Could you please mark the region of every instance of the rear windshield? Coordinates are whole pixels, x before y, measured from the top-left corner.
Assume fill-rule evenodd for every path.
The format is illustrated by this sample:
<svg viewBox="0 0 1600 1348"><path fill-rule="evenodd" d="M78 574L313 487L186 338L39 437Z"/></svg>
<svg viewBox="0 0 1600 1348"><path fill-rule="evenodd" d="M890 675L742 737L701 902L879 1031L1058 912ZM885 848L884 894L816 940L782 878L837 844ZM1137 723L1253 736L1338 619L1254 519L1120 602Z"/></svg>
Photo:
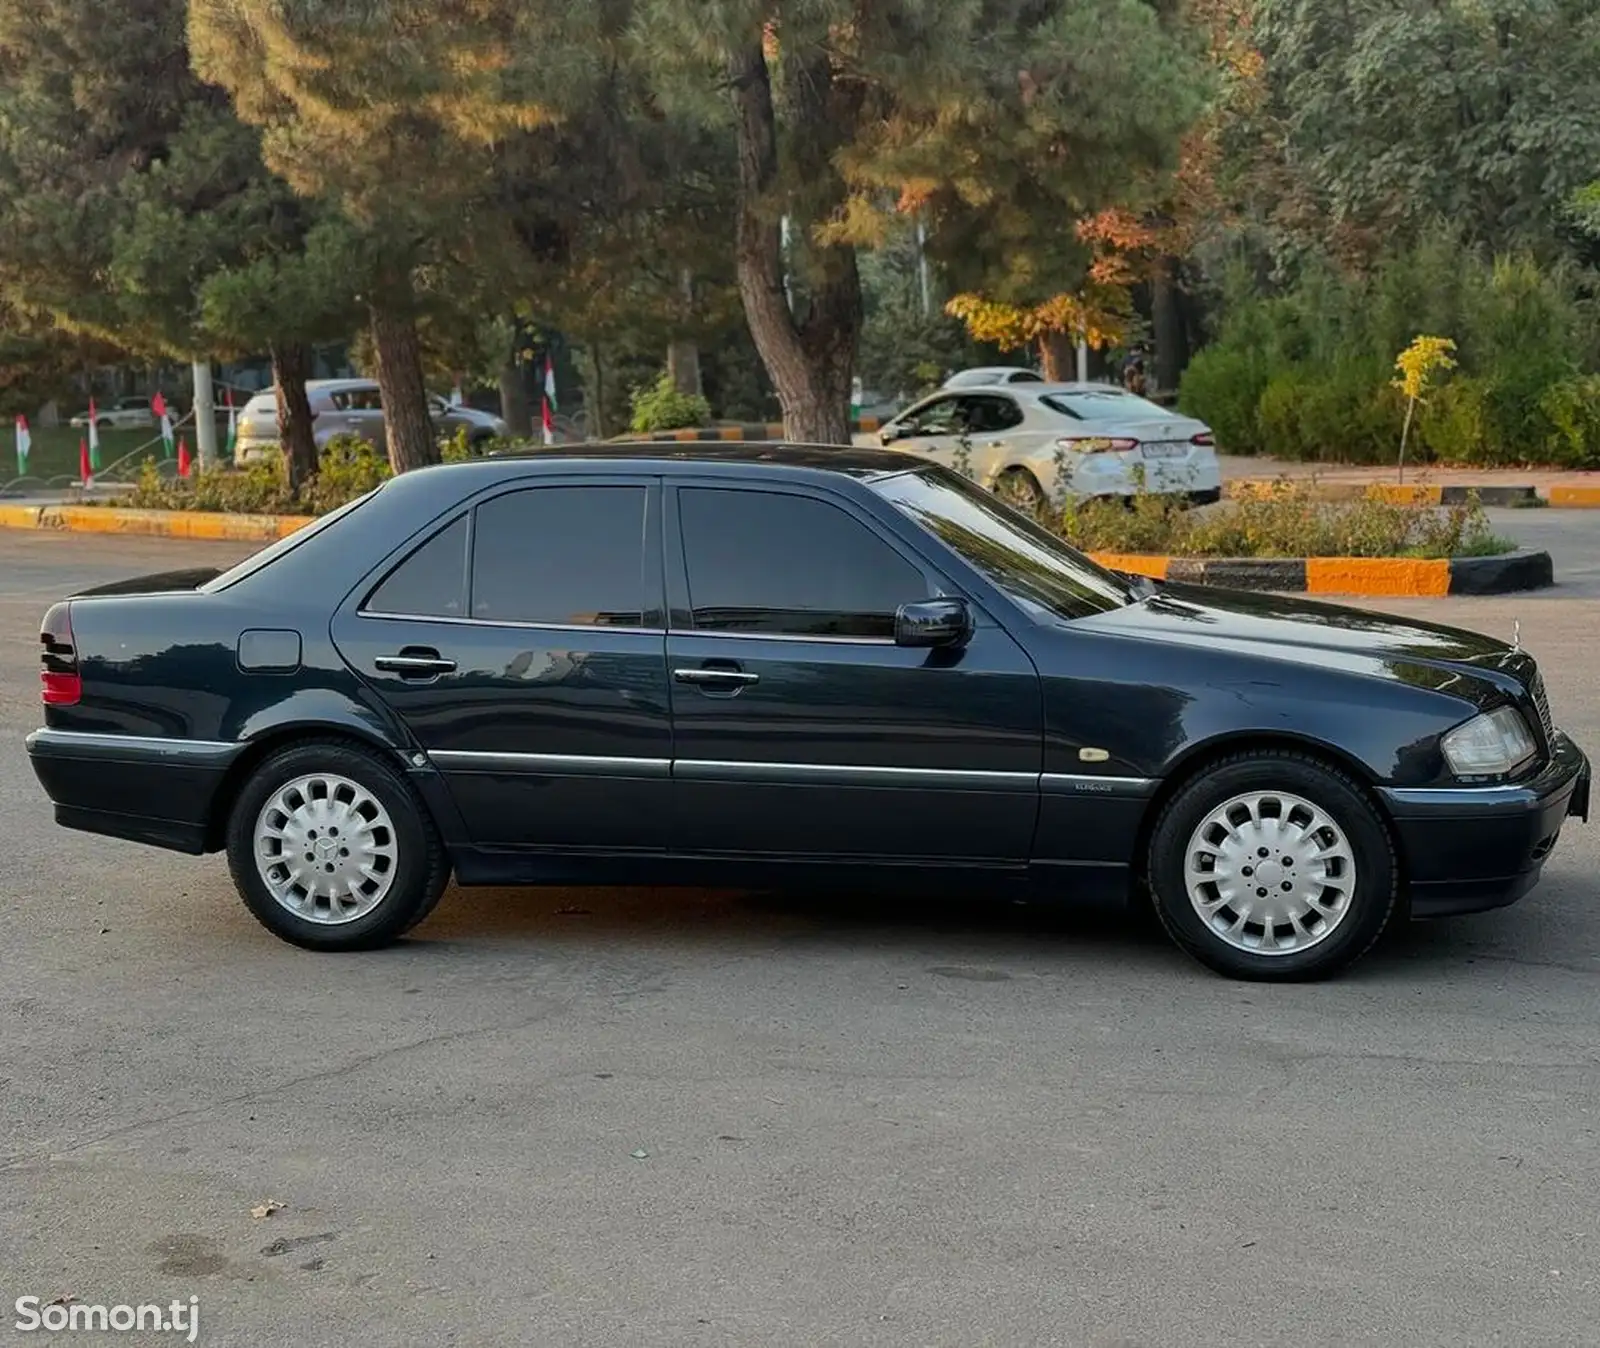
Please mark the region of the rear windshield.
<svg viewBox="0 0 1600 1348"><path fill-rule="evenodd" d="M1035 619L1075 619L1123 607L1133 598L1127 585L1057 537L963 477L944 468L933 466L875 481L872 488L946 544Z"/></svg>
<svg viewBox="0 0 1600 1348"><path fill-rule="evenodd" d="M214 593L227 588L264 568L350 514L380 491L380 486L355 499L251 556L199 588L204 593Z"/></svg>
<svg viewBox="0 0 1600 1348"><path fill-rule="evenodd" d="M1098 420L1116 417L1164 417L1172 415L1157 405L1130 393L1108 388L1104 391L1096 390L1046 394L1040 397L1040 402L1053 410L1075 419L1084 420Z"/></svg>

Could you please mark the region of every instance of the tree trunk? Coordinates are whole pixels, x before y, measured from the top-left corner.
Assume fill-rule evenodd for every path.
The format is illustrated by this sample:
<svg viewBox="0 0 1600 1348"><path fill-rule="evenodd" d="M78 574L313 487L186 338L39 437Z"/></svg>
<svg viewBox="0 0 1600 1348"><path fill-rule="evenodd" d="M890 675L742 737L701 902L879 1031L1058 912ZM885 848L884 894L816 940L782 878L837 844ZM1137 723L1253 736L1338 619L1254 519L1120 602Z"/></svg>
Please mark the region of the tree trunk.
<svg viewBox="0 0 1600 1348"><path fill-rule="evenodd" d="M1151 302L1154 348L1153 371L1155 388L1162 391L1176 391L1187 357L1181 293L1177 283L1178 259L1163 258L1152 280Z"/></svg>
<svg viewBox="0 0 1600 1348"><path fill-rule="evenodd" d="M608 433L608 419L605 408L606 393L602 352L598 341L591 341L585 345L589 374L584 386L584 406L587 424L587 439L594 442L606 440Z"/></svg>
<svg viewBox="0 0 1600 1348"><path fill-rule="evenodd" d="M528 392L525 370L512 354L501 366L498 377L501 411L501 416L513 437L527 438L532 435L532 407Z"/></svg>
<svg viewBox="0 0 1600 1348"><path fill-rule="evenodd" d="M736 225L736 267L741 297L751 335L778 395L786 439L804 443L849 445L852 439L849 412L851 388L862 320L862 303L855 251L845 246L819 249L807 288L807 315L798 323L786 296L779 213L772 199L780 167L771 77L759 38L733 54L729 69L734 104L739 165L739 197ZM825 66L802 82L809 103L828 98L828 75Z"/></svg>
<svg viewBox="0 0 1600 1348"><path fill-rule="evenodd" d="M415 320L405 305L392 299L396 288L409 293L409 283L401 282L399 286L380 287L380 298L369 306L376 358L377 375L384 412L388 459L395 475L441 461L426 391Z"/></svg>
<svg viewBox="0 0 1600 1348"><path fill-rule="evenodd" d="M311 373L312 364L310 349L299 343L272 344L269 351L277 394L278 433L290 490L297 491L318 471L318 451L306 385Z"/></svg>
<svg viewBox="0 0 1600 1348"><path fill-rule="evenodd" d="M667 369L674 388L680 394L695 396L702 393L702 382L698 345L691 340L675 340L669 343L667 355Z"/></svg>
<svg viewBox="0 0 1600 1348"><path fill-rule="evenodd" d="M668 344L667 369L675 390L683 396L700 396L703 392L703 385L699 349L696 341L685 339L675 339ZM694 303L693 275L687 268L680 273L680 289L684 307L684 317L686 321L692 316Z"/></svg>
<svg viewBox="0 0 1600 1348"><path fill-rule="evenodd" d="M1072 382L1076 380L1077 343L1074 334L1056 331L1043 334L1039 339L1039 352L1044 380L1048 382Z"/></svg>

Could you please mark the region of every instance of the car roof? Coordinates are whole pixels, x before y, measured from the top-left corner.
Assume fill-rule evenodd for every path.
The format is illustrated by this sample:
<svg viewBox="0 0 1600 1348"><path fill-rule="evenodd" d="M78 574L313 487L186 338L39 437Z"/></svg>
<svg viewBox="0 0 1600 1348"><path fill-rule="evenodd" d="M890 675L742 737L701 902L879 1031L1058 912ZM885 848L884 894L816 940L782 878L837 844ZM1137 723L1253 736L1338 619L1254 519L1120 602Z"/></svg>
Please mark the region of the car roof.
<svg viewBox="0 0 1600 1348"><path fill-rule="evenodd" d="M913 471L921 461L904 452L871 447L813 445L790 442L730 441L724 442L610 441L493 454L402 475L395 483L438 474L458 472L511 476L534 464L555 471L582 471L593 466L603 471L690 474L705 466L788 469L801 474L827 474L872 479Z"/></svg>

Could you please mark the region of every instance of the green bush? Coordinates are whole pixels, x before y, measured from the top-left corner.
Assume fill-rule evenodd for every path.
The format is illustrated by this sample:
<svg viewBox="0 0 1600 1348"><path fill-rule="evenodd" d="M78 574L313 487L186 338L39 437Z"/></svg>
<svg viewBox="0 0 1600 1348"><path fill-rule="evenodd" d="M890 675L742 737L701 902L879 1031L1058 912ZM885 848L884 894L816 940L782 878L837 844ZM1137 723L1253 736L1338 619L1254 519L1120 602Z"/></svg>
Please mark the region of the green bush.
<svg viewBox="0 0 1600 1348"><path fill-rule="evenodd" d="M1179 407L1185 414L1205 421L1212 429L1220 453L1254 456L1263 450L1257 409L1268 382L1265 363L1252 352L1216 345L1198 351L1183 374L1179 392Z"/></svg>
<svg viewBox="0 0 1600 1348"><path fill-rule="evenodd" d="M1318 502L1303 485L1283 480L1265 494L1195 511L1164 498L1142 494L1128 506L1119 501L1098 500L1070 504L1062 513L1058 530L1071 544L1087 551L1163 554L1177 556L1279 558L1329 556L1437 558L1470 555L1491 555L1513 550L1515 543L1492 534L1486 514L1477 502L1443 508L1366 499L1339 503Z"/></svg>
<svg viewBox="0 0 1600 1348"><path fill-rule="evenodd" d="M706 399L699 395L686 395L676 389L669 374L664 371L654 385L635 389L631 398L632 414L631 429L638 434L702 427L711 422L711 409Z"/></svg>
<svg viewBox="0 0 1600 1348"><path fill-rule="evenodd" d="M1442 232L1383 260L1370 275L1350 277L1318 264L1304 267L1293 286L1279 294L1260 295L1250 279L1229 275L1223 319L1215 341L1196 356L1182 382L1181 406L1211 424L1223 450L1300 460L1393 463L1397 458L1405 404L1392 387L1394 358L1419 332L1451 337L1457 344L1458 369L1429 392L1417 418L1408 460L1491 466L1544 463L1570 467L1600 463L1593 376L1600 367L1600 327L1581 278L1560 269L1543 269L1529 258L1487 259Z"/></svg>
<svg viewBox="0 0 1600 1348"><path fill-rule="evenodd" d="M1600 375L1591 374L1571 378L1548 386L1541 399L1539 409L1548 426L1545 458L1561 467L1588 469L1600 467Z"/></svg>
<svg viewBox="0 0 1600 1348"><path fill-rule="evenodd" d="M360 437L342 435L331 438L319 455L317 474L301 489L298 504L304 513L315 514L325 513L378 487L392 475L385 452Z"/></svg>

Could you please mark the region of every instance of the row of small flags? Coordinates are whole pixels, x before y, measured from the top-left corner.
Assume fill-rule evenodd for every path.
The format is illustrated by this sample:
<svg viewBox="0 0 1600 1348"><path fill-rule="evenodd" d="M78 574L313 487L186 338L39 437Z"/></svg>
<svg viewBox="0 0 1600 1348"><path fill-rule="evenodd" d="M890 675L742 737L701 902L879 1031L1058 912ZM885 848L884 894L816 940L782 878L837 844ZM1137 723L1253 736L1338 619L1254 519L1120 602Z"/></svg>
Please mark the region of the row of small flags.
<svg viewBox="0 0 1600 1348"><path fill-rule="evenodd" d="M168 406L163 395L158 391L151 400L151 412L158 417L164 458L173 458L176 445L177 472L180 477L190 477L192 465L186 438L176 437ZM87 414L87 435L80 440L80 479L85 486L92 485L94 475L102 468L97 406L91 396ZM31 432L26 416L17 415L14 426L17 473L20 478L27 475L31 445ZM237 412L230 387L225 392L228 415L227 452L231 458L237 439Z"/></svg>

